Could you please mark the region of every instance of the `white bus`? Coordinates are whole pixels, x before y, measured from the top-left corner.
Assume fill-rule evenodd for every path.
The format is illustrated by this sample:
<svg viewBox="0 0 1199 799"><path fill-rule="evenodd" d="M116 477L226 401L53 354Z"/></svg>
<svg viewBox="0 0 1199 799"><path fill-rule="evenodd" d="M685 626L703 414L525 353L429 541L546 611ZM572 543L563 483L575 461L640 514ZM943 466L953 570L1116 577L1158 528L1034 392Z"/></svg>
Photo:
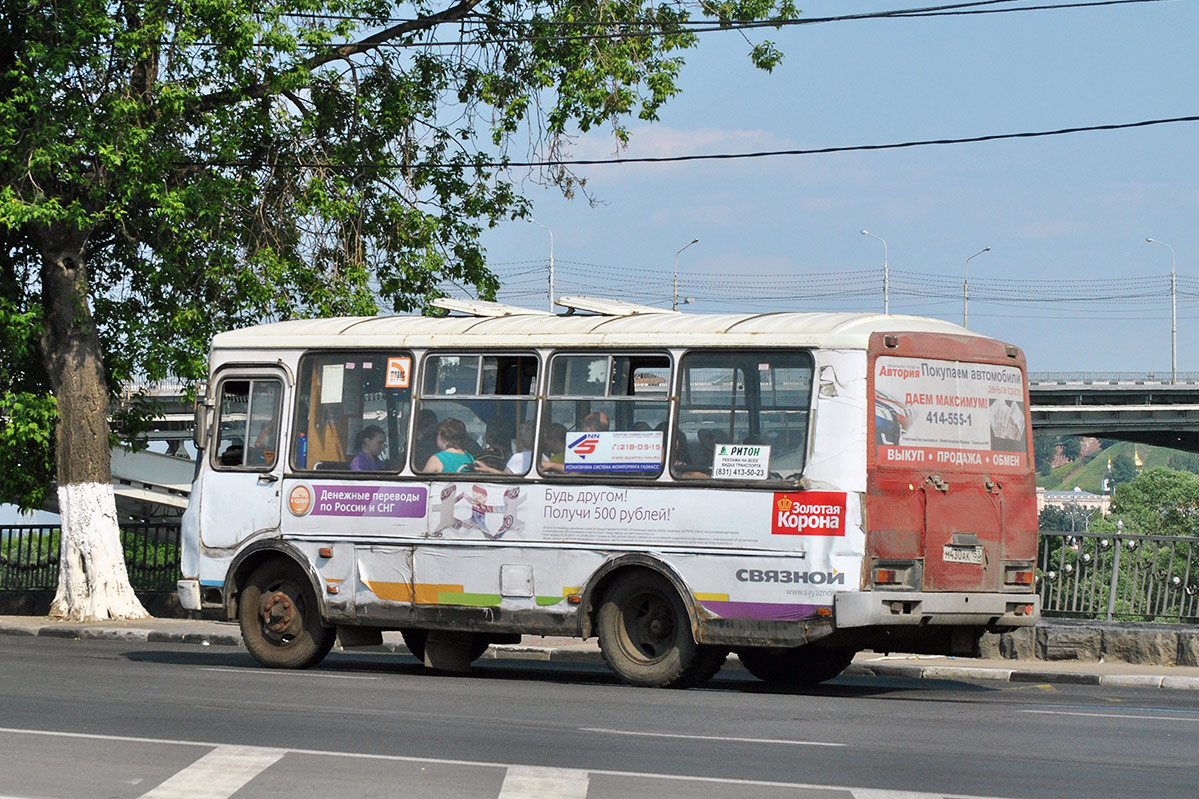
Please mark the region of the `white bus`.
<svg viewBox="0 0 1199 799"><path fill-rule="evenodd" d="M400 630L411 652L434 668L461 669L493 643L518 641L522 635L597 636L607 664L627 683L646 686L690 686L712 677L732 650L752 674L771 682L810 684L836 676L859 650L972 653L983 632L1035 624L1040 610L1033 588L1037 527L1024 357L1019 349L935 319L867 314L686 314L616 301L577 297L558 300L570 313L556 315L493 303L440 300L450 317L347 318L281 322L220 334L212 342L210 379L196 408L199 463L183 528L182 604L239 620L247 649L265 666L301 668L320 662L338 637L344 646L378 644L384 631Z"/></svg>

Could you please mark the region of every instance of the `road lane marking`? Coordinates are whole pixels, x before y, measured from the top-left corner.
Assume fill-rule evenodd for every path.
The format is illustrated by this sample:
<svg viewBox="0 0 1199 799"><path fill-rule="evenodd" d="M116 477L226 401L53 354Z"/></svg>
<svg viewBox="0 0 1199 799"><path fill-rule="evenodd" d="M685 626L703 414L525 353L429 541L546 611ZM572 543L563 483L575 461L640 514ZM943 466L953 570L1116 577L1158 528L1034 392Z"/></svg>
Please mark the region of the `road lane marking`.
<svg viewBox="0 0 1199 799"><path fill-rule="evenodd" d="M555 797L555 799L585 799L589 785L589 775L587 771L547 767L509 766L503 785L497 799L540 799L544 797Z"/></svg>
<svg viewBox="0 0 1199 799"><path fill-rule="evenodd" d="M1180 717L1149 715L1119 714L1049 710L1024 710L1020 712L1036 714L1078 716L1100 718L1127 719L1152 720L1165 720L1178 721L1199 722L1199 717Z"/></svg>
<svg viewBox="0 0 1199 799"><path fill-rule="evenodd" d="M808 746L843 747L847 744L828 742L806 741L787 739L768 739L741 737L711 736L633 731L598 728L582 728L580 732L588 732L619 735L713 741Z"/></svg>
<svg viewBox="0 0 1199 799"><path fill-rule="evenodd" d="M876 789L829 784L802 783L783 781L630 771L607 769L588 769L587 773L593 777L597 775L623 778L697 782L702 784L748 787L778 788L794 790L844 791L852 794ZM390 762L495 768L509 768L515 765L492 761L473 761L465 760L288 747L269 750L279 752L281 756L288 754L322 756ZM221 743L193 740L170 739L0 727L0 734L31 735L60 738L203 747L215 749L227 746ZM1004 797L946 793L917 793L893 791L890 797L914 796L924 799L1005 799Z"/></svg>
<svg viewBox="0 0 1199 799"><path fill-rule="evenodd" d="M287 750L241 746L219 746L143 795L139 799L176 799L181 796L190 799L227 799L284 756Z"/></svg>
<svg viewBox="0 0 1199 799"><path fill-rule="evenodd" d="M297 677L319 677L323 679L370 680L379 680L383 677L360 675L344 675L330 674L324 671L284 671L276 670L266 671L256 668L245 668L241 669L233 668L207 667L199 667L201 671L232 673L245 675L258 674L276 679L280 676L286 675Z"/></svg>

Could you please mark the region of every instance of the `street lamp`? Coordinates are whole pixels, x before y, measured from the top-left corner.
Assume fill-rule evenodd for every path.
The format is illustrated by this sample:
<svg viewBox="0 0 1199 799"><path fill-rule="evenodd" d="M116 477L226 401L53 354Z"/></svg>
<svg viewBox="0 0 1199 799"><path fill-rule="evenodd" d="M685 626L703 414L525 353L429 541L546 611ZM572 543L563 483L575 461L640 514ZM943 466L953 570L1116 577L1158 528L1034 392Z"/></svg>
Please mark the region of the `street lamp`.
<svg viewBox="0 0 1199 799"><path fill-rule="evenodd" d="M554 237L551 229L530 217L528 221L545 230L549 234L550 240L549 263L548 288L549 302L549 310L551 313L555 312L554 297L555 264L554 259Z"/></svg>
<svg viewBox="0 0 1199 799"><path fill-rule="evenodd" d="M672 310L677 311L678 307L678 259L680 254L689 247L699 242L699 238L695 238L677 251L674 257L673 288Z"/></svg>
<svg viewBox="0 0 1199 799"><path fill-rule="evenodd" d="M883 238L864 229L860 231L862 235L868 236L876 239L883 243L884 249L883 295L883 310L884 314L889 314L889 275L888 252L887 243Z"/></svg>
<svg viewBox="0 0 1199 799"><path fill-rule="evenodd" d="M963 327L968 329L968 265L971 259L991 250L992 247L988 246L968 257L965 262L964 269L963 300Z"/></svg>
<svg viewBox="0 0 1199 799"><path fill-rule="evenodd" d="M1170 245L1147 236L1146 241L1166 247L1171 251L1171 291L1172 313L1171 338L1171 383L1177 383L1177 318L1176 261L1174 248Z"/></svg>

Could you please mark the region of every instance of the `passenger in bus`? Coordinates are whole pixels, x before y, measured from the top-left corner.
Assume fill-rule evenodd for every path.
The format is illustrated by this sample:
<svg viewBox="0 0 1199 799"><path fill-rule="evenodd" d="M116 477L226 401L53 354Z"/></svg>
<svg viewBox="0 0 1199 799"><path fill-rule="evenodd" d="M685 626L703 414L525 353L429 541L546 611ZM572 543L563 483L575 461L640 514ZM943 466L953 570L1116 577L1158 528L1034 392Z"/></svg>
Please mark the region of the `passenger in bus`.
<svg viewBox="0 0 1199 799"><path fill-rule="evenodd" d="M487 423L484 435L485 448L474 454L476 463L475 470L487 471L478 467L484 465L496 471L502 470L505 466L512 453L511 449L513 436L512 424L502 419L494 418Z"/></svg>
<svg viewBox="0 0 1199 799"><path fill-rule="evenodd" d="M715 455L716 437L714 430L703 428L697 432L698 451L693 453L696 464L699 468L709 470L709 474L712 467Z"/></svg>
<svg viewBox="0 0 1199 799"><path fill-rule="evenodd" d="M536 427L535 422L530 420L522 423L517 430L516 445L516 450L506 464L506 471L513 474L525 474L529 470L532 460L532 451Z"/></svg>
<svg viewBox="0 0 1199 799"><path fill-rule="evenodd" d="M521 424L517 431L516 438L516 450L507 461L503 469L497 469L477 459L473 466L472 471L495 474L526 474L531 464L533 443L536 426L534 421L526 421Z"/></svg>
<svg viewBox="0 0 1199 799"><path fill-rule="evenodd" d="M554 471L559 472L564 471L565 454L567 430L565 426L559 423L551 423L544 428L541 467L542 471Z"/></svg>
<svg viewBox="0 0 1199 799"><path fill-rule="evenodd" d="M475 459L464 449L468 435L465 423L455 418L447 418L437 425L437 443L440 450L428 459L422 471L434 473L453 473L469 471Z"/></svg>
<svg viewBox="0 0 1199 799"><path fill-rule="evenodd" d="M385 469L385 464L380 457L386 445L386 434L381 428L375 425L368 425L360 431L356 439L356 445L357 453L350 463L350 471L375 471Z"/></svg>
<svg viewBox="0 0 1199 799"><path fill-rule="evenodd" d="M413 464L418 468L424 465L438 450L436 429L437 431L438 419L436 413L430 409L422 408L417 415L416 422L415 439L413 449Z"/></svg>
<svg viewBox="0 0 1199 799"><path fill-rule="evenodd" d="M610 425L608 415L601 411L596 411L586 415L582 421L581 426L582 432L605 432L609 430Z"/></svg>

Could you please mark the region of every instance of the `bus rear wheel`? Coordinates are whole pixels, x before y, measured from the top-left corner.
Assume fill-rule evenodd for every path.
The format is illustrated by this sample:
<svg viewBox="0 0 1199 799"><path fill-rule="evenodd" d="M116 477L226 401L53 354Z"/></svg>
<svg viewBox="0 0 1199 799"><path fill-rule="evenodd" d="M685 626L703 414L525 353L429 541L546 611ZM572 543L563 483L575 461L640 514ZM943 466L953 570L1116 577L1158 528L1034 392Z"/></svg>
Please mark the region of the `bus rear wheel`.
<svg viewBox="0 0 1199 799"><path fill-rule="evenodd" d="M737 654L743 666L755 677L772 685L811 686L836 677L851 663L856 652L854 648L836 647L820 647L808 645L789 649L753 648L738 649Z"/></svg>
<svg viewBox="0 0 1199 799"><path fill-rule="evenodd" d="M666 580L655 574L643 572L622 578L604 594L597 617L597 631L602 655L609 666L625 683L642 687L668 687L685 688L700 684L716 674L727 656L727 649L699 645L692 638L688 614L678 594Z"/></svg>
<svg viewBox="0 0 1199 799"><path fill-rule="evenodd" d="M249 651L259 662L268 667L300 669L315 665L331 650L336 636L336 628L322 623L316 598L309 581L297 565L288 561L272 560L257 567L250 575L239 600L239 623L244 643Z"/></svg>

